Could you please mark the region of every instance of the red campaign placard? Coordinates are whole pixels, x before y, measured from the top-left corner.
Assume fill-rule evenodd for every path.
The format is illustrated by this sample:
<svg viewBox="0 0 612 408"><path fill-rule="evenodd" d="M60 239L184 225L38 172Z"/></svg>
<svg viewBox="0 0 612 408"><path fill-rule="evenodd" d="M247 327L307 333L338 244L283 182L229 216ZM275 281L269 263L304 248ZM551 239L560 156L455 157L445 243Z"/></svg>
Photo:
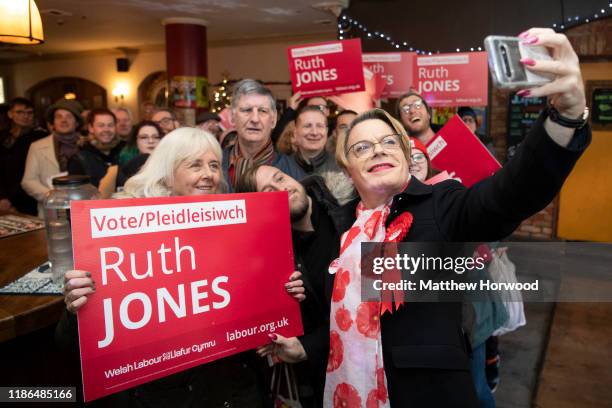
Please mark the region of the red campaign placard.
<svg viewBox="0 0 612 408"><path fill-rule="evenodd" d="M501 166L490 152L456 114L446 124L427 145L427 151L435 168L447 171L453 178L459 178L462 183L468 187L485 178L495 173Z"/></svg>
<svg viewBox="0 0 612 408"><path fill-rule="evenodd" d="M90 271L97 289L77 315L85 402L194 367L269 343L268 333L275 331L285 336L297 336L303 333L298 303L286 292L284 285L294 269L287 193L265 193L113 200L73 201L71 207L75 269Z"/></svg>
<svg viewBox="0 0 612 408"><path fill-rule="evenodd" d="M361 39L346 40L303 45L288 48L288 60L293 90L294 93L300 91L303 97L323 96L362 91L365 89L362 63Z"/></svg>
<svg viewBox="0 0 612 408"><path fill-rule="evenodd" d="M413 72L413 82L415 90L425 98L430 106L487 106L488 86L488 69L486 52L472 52L470 53L440 54L433 56L416 56Z"/></svg>
<svg viewBox="0 0 612 408"><path fill-rule="evenodd" d="M397 52L395 53L367 53L363 54L363 63L366 68L376 74L380 74L383 79L385 79L386 85L381 96L384 98L396 98L407 92L411 89L413 81L413 69L415 53L405 52Z"/></svg>

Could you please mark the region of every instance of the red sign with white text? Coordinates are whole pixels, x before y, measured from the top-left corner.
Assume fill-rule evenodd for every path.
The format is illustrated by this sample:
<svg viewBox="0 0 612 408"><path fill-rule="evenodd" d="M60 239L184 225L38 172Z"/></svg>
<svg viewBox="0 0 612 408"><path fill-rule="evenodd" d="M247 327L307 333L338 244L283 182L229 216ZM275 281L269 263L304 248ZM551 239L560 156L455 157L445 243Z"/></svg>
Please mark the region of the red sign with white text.
<svg viewBox="0 0 612 408"><path fill-rule="evenodd" d="M424 97L430 106L487 106L488 86L488 69L486 52L472 52L470 53L442 54L431 56L416 56L413 73L413 82L415 90Z"/></svg>
<svg viewBox="0 0 612 408"><path fill-rule="evenodd" d="M455 114L427 145L427 150L434 168L447 171L452 178L458 178L466 187L470 187L477 182L495 173L501 166L489 151L464 123L459 116Z"/></svg>
<svg viewBox="0 0 612 408"><path fill-rule="evenodd" d="M93 201L72 201L71 208L75 269L90 271L97 290L78 313L79 338L85 402L269 343L268 333L276 331L286 337L303 334L298 302L285 291L284 284L294 270L287 194L283 192Z"/></svg>
<svg viewBox="0 0 612 408"><path fill-rule="evenodd" d="M386 98L396 98L409 91L412 85L413 77L413 68L415 53L405 52L398 52L396 53L369 53L363 54L363 63L365 67L375 74L380 74L385 81L386 85L382 93L381 97Z"/></svg>
<svg viewBox="0 0 612 408"><path fill-rule="evenodd" d="M303 98L307 98L315 96L322 96L361 91L365 90L362 62L361 39L346 40L296 46L288 48L288 60L291 77L293 92L301 92Z"/></svg>

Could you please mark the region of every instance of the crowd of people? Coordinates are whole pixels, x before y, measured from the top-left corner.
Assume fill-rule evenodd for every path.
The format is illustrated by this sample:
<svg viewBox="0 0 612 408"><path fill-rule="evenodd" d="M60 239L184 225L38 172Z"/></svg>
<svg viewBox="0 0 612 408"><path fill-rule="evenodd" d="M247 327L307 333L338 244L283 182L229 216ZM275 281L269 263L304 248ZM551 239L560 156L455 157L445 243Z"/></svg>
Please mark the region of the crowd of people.
<svg viewBox="0 0 612 408"><path fill-rule="evenodd" d="M50 107L46 115L51 135L33 126L33 106L21 97L10 102L10 127L2 133L1 144L4 165L11 166L11 186L3 187L2 208L34 214L50 188L49 179L61 173L88 175L105 198L176 196L237 192L288 191L296 272L289 279L287 291L300 302L305 335L291 339L270 332L270 343L253 352L223 359L122 393L126 401L144 406L269 406L271 402L261 379L263 367L255 356L273 355L296 367L302 407L495 406L491 393L497 383L494 369L487 380L486 360L499 361L493 337L487 341L501 317L481 312L480 321L467 325L461 303L411 303L382 314L380 302L361 302L361 242L389 242L388 229L399 228L394 242L423 241L488 242L505 238L525 219L551 202L590 140L589 126L571 128L552 120L555 116L579 118L586 104L578 61L566 37L551 30L531 29L522 36L554 49L555 65L535 61L528 69L557 75L551 84L529 90L531 96L548 96L556 116L544 111L517 154L499 172L467 189L453 178L427 183L436 173L425 146L434 136L431 110L423 96L410 92L398 98L395 117L379 108L360 113L339 107L338 115L332 115L327 99L319 97L303 100L297 92L279 118L273 93L259 82L247 79L235 83L231 101L232 129L222 129L220 116L207 112L197 117L196 127L182 127L172 109L157 108L147 120L134 124L129 110L92 109L83 120L81 106L76 101L61 100ZM87 271L66 272L65 297L67 311L58 328L59 336L75 341L74 316L95 290L95 283ZM476 114L465 107L458 112L470 129L476 131ZM357 323L358 316L364 316L368 324ZM86 138L78 131L86 124Z"/></svg>

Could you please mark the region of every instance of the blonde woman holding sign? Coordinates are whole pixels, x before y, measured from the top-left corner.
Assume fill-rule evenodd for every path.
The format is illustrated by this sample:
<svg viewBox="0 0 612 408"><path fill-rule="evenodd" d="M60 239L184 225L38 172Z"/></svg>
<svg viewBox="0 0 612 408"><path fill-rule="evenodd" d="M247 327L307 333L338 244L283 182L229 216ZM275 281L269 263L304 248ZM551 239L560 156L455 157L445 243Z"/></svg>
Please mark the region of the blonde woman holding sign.
<svg viewBox="0 0 612 408"><path fill-rule="evenodd" d="M219 144L210 132L193 128L181 128L171 132L162 139L139 173L128 180L122 193L115 194L116 198L132 198L199 195L222 193L228 189L221 168L222 152ZM265 390L260 389L255 366L257 358L254 353L246 352L237 355L221 359L132 389L119 395L129 400L130 405L163 407L202 406L211 407L238 406L260 407L265 404ZM74 314L87 303L88 298L96 289L90 273L85 271L72 270L65 273L65 303L70 314L65 313L57 331L62 342L76 339L76 321ZM299 272L294 272L286 286L287 292L299 301L304 299L304 290Z"/></svg>

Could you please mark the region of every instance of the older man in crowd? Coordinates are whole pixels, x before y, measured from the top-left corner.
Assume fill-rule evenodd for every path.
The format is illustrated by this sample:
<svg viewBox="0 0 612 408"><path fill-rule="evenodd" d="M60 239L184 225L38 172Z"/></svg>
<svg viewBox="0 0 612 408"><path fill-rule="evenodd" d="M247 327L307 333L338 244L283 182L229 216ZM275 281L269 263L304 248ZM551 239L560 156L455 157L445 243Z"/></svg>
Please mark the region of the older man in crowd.
<svg viewBox="0 0 612 408"><path fill-rule="evenodd" d="M123 142L127 142L132 130L133 124L132 115L129 109L123 107L112 109L112 111L116 118L116 133L118 138Z"/></svg>
<svg viewBox="0 0 612 408"><path fill-rule="evenodd" d="M151 120L159 126L165 135L175 129L179 128L180 124L177 118L175 113L172 109L166 108L157 108L152 115Z"/></svg>
<svg viewBox="0 0 612 408"><path fill-rule="evenodd" d="M220 125L221 121L221 117L217 114L213 112L203 112L198 114L196 118L196 127L204 130L208 131L215 136L217 140L219 140L223 131Z"/></svg>
<svg viewBox="0 0 612 408"><path fill-rule="evenodd" d="M109 166L117 164L119 153L122 147L119 140L116 135L116 118L112 111L105 108L97 108L92 110L88 116L88 128L91 136L90 141L85 144L78 153L71 158L68 165L69 174L76 174L89 175L91 179L91 184L98 187L100 181L105 174Z"/></svg>
<svg viewBox="0 0 612 408"><path fill-rule="evenodd" d="M235 145L224 152L223 163L223 168L226 178L230 184L230 190L234 187L239 177L250 167L256 165L270 165L283 171L296 179L300 179L305 175L303 170L289 157L278 152L274 148L271 137L271 133L276 123L277 115L275 100L270 90L257 81L250 79L244 79L235 84L233 94L231 106L231 120L236 129L237 135L237 141Z"/></svg>
<svg viewBox="0 0 612 408"><path fill-rule="evenodd" d="M21 185L28 194L39 202L38 213L42 218L42 201L51 187L51 179L62 174L66 174L69 160L77 153L79 148L78 144L80 136L78 130L82 124L81 112L83 108L76 100L61 99L47 109L47 121L53 130L52 134L31 144L27 157Z"/></svg>
<svg viewBox="0 0 612 408"><path fill-rule="evenodd" d="M295 143L297 150L293 157L298 165L308 174L316 174L320 175L325 172L341 172L333 155L327 152L326 147L328 136L328 132L327 119L323 112L316 106L305 106L298 114L295 121Z"/></svg>
<svg viewBox="0 0 612 408"><path fill-rule="evenodd" d="M326 148L330 154L335 156L336 144L338 137L340 133L346 133L353 119L357 116L357 112L347 109L340 112L336 117L336 124L334 129L328 140Z"/></svg>
<svg viewBox="0 0 612 408"><path fill-rule="evenodd" d="M0 211L14 210L36 216L37 210L36 201L25 192L20 185L24 173L26 157L31 143L44 137L49 133L43 129L35 126L33 104L27 99L19 97L10 101L7 114L10 122L10 127L4 131L0 133L0 186Z"/></svg>

